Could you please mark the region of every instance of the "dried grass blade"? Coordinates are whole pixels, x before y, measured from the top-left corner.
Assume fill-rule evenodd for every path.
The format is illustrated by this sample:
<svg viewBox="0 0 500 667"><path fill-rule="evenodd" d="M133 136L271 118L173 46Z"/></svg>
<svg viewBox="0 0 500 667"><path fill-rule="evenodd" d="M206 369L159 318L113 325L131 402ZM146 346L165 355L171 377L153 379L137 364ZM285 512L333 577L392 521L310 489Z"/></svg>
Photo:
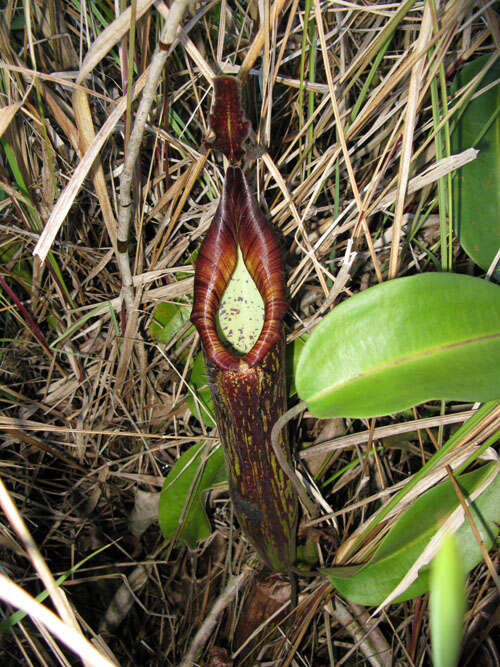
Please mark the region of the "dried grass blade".
<svg viewBox="0 0 500 667"><path fill-rule="evenodd" d="M412 69L408 93L408 99L406 107L405 126L403 135L398 180L398 188L393 225L393 233L390 256L388 278L393 280L397 275L399 264L399 253L403 215L410 169L414 134L417 114L419 91L425 62L423 57L415 63ZM425 50L432 35L432 28L433 24L431 3L426 3L424 9L419 36L415 45L415 52Z"/></svg>
<svg viewBox="0 0 500 667"><path fill-rule="evenodd" d="M11 104L0 108L0 136L2 136L17 112L22 105L19 101L18 103Z"/></svg>
<svg viewBox="0 0 500 667"><path fill-rule="evenodd" d="M130 27L131 15L131 6L124 10L114 21L107 26L95 41L85 57L79 72L77 80L78 84L82 83L90 73L101 61L104 57L122 38L128 31ZM136 11L136 19L138 20L153 4L155 0L137 0Z"/></svg>
<svg viewBox="0 0 500 667"><path fill-rule="evenodd" d="M444 535L456 531L465 519L465 514L461 504L456 510L452 512L448 518L440 527L432 537L427 545L419 557L408 571L396 588L392 591L373 613L373 616L377 615L382 609L403 592L415 581L421 568L428 564L436 554L438 550ZM493 467L491 472L477 487L469 497L470 502L474 500L493 482L500 470L500 466Z"/></svg>
<svg viewBox="0 0 500 667"><path fill-rule="evenodd" d="M358 209L359 219L363 228L370 254L378 280L382 282L382 275L372 242L361 200L347 146L343 127L339 109L336 98L332 74L329 61L321 11L320 7L316 2L314 6L315 10L318 33L320 41L322 54L328 83L332 107L334 113L337 130L337 135L342 148L344 158L349 176L349 180L351 185Z"/></svg>
<svg viewBox="0 0 500 667"><path fill-rule="evenodd" d="M87 640L81 632L76 630L62 621L51 611L34 599L19 586L0 573L0 597L6 602L22 610L35 620L40 622L65 644L81 657L87 664L96 667L116 667L116 664L102 654Z"/></svg>
<svg viewBox="0 0 500 667"><path fill-rule="evenodd" d="M57 234L67 215L85 179L100 151L122 116L126 107L127 97L123 96L117 103L115 107L91 143L75 170L72 177L61 194L53 209L36 245L33 251L33 255L39 258L40 262L44 262ZM134 87L134 99L140 93L144 86L146 81L148 69L139 78Z"/></svg>

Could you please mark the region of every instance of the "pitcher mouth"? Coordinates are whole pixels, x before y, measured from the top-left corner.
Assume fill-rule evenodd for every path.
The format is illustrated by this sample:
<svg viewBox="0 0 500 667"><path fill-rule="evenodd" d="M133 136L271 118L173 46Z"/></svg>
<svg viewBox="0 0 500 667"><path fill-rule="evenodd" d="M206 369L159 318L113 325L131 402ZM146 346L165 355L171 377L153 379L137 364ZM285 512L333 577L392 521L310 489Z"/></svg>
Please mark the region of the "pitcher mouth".
<svg viewBox="0 0 500 667"><path fill-rule="evenodd" d="M256 203L241 167L229 166L226 172L220 202L206 237L202 244L197 258L194 285L194 298L191 320L200 335L205 352L211 361L218 367L225 370L234 370L257 365L281 336L281 324L288 305L286 297L280 245L271 226ZM243 260L263 300L265 309L263 326L257 341L245 356L237 356L226 349L218 334L216 320L217 312L224 293L236 267L239 246Z"/></svg>

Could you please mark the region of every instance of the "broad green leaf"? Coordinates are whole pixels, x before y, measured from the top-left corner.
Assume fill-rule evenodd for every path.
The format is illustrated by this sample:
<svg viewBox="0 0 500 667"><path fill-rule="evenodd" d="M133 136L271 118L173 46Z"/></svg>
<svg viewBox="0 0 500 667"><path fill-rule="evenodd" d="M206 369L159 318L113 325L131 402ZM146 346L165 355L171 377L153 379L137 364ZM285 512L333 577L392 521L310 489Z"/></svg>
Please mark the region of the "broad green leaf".
<svg viewBox="0 0 500 667"><path fill-rule="evenodd" d="M401 581L445 520L459 507L459 500L450 480L446 480L424 493L405 511L382 541L371 559L364 565L326 569L322 571L343 596L356 603L367 605L380 605ZM487 549L491 548L498 533L498 523L500 519L500 473L495 478L470 506L472 516ZM483 556L466 519L456 533L461 558L466 571L471 570ZM464 493L470 495L491 473L495 463L483 466L475 471L461 475L457 479ZM425 565L419 573L418 577L396 601L400 601L417 597L429 589L429 567Z"/></svg>
<svg viewBox="0 0 500 667"><path fill-rule="evenodd" d="M181 455L172 468L166 479L161 492L159 504L159 523L163 534L170 540L175 537L185 543L189 548L194 549L200 541L206 539L211 535L212 529L203 504L205 493L216 485L227 481L223 451L220 447L211 453L205 461L206 444L202 442L194 445Z"/></svg>
<svg viewBox="0 0 500 667"><path fill-rule="evenodd" d="M390 500L377 510L371 518L364 522L358 531L339 548L340 563L353 556L363 543L389 515L392 511L396 509L408 494L432 472L436 470L437 467L452 450L466 439L492 416L500 406L500 399L487 402L477 409L468 420L453 433L446 443L442 445L420 469L406 481L404 487L395 493ZM460 466L456 469L455 474L459 475L477 460L490 447L495 445L500 437L500 429L496 429L481 445L470 453Z"/></svg>
<svg viewBox="0 0 500 667"><path fill-rule="evenodd" d="M208 387L206 387L199 389L195 389L196 399L190 394L186 397L186 403L193 416L199 419L206 427L213 427L215 424L215 419L213 416L213 406L210 391Z"/></svg>
<svg viewBox="0 0 500 667"><path fill-rule="evenodd" d="M195 417L200 418L206 427L212 427L216 424L213 415L213 407L210 390L207 384L208 381L203 356L204 355L200 352L194 361L191 373L190 384L192 391L196 394L197 403L191 393L187 395L186 402L190 410Z"/></svg>
<svg viewBox="0 0 500 667"><path fill-rule="evenodd" d="M238 258L234 272L224 292L217 314L217 324L219 336L223 342L227 342L234 351L241 354L245 354L249 352L259 337L264 321L264 302L256 286L245 265L239 247L238 250Z"/></svg>
<svg viewBox="0 0 500 667"><path fill-rule="evenodd" d="M295 380L296 370L301 353L307 339L307 335L304 335L296 339L286 345L286 377L288 390L288 394L290 397L296 394Z"/></svg>
<svg viewBox="0 0 500 667"><path fill-rule="evenodd" d="M432 564L430 582L430 612L431 642L434 667L455 667L457 663L461 644L466 606L465 592L466 584L464 571L460 553L455 536L449 534L443 539L441 547Z"/></svg>
<svg viewBox="0 0 500 667"><path fill-rule="evenodd" d="M191 373L190 381L192 385L198 388L207 385L208 380L203 356L203 352L199 352L194 361Z"/></svg>
<svg viewBox="0 0 500 667"><path fill-rule="evenodd" d="M153 313L153 316L149 326L149 334L152 339L160 343L165 344L176 334L189 319L191 311L191 306L162 302L157 305Z"/></svg>
<svg viewBox="0 0 500 667"><path fill-rule="evenodd" d="M469 102L452 135L453 152L459 152L472 146L480 151L477 158L461 168L454 180L454 228L461 245L472 260L484 270L488 269L500 247L500 84L499 83ZM491 54L487 54L467 64L456 76L456 86L460 88L471 81L485 65ZM497 60L483 78L478 87L480 90L500 78L500 60ZM497 265L495 276L500 280L500 266Z"/></svg>
<svg viewBox="0 0 500 667"><path fill-rule="evenodd" d="M434 273L396 279L373 287L343 302L327 315L312 333L305 345L297 366L296 385L299 396L308 403L309 409L316 417L345 416L363 418L396 412L431 399L474 401L486 401L500 396L500 287L478 278L448 273Z"/></svg>

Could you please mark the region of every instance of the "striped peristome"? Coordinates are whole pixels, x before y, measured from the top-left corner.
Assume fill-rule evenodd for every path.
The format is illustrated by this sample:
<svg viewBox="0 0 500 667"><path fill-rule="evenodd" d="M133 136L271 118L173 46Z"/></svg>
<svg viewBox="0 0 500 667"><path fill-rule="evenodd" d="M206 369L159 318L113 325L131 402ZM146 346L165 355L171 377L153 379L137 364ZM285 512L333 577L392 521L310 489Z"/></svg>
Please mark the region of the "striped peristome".
<svg viewBox="0 0 500 667"><path fill-rule="evenodd" d="M243 360L234 356L224 347L217 334L216 321L217 310L223 295L236 266L238 245L240 248L244 262L263 299L265 307L264 325L258 339L244 359L244 363L251 366L260 361L270 348L280 337L281 322L288 306L286 297L280 245L271 226L265 218L252 195L244 173L239 167L229 167L226 173L219 206L198 255L196 264L194 298L191 320L198 330L205 350L210 358L219 366L226 369L237 369Z"/></svg>

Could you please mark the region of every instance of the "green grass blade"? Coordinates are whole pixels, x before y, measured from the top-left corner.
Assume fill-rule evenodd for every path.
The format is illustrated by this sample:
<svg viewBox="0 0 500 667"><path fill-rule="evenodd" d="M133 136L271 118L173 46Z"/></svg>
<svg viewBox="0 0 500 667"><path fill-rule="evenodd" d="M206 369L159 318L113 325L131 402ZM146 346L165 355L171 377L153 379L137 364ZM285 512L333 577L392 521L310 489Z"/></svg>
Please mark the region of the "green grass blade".
<svg viewBox="0 0 500 667"><path fill-rule="evenodd" d="M458 546L457 541L453 535L447 535L443 540L441 547L432 564L430 582L430 617L432 656L435 667L453 667L457 665L461 642L466 604L465 593L465 576L462 559Z"/></svg>

